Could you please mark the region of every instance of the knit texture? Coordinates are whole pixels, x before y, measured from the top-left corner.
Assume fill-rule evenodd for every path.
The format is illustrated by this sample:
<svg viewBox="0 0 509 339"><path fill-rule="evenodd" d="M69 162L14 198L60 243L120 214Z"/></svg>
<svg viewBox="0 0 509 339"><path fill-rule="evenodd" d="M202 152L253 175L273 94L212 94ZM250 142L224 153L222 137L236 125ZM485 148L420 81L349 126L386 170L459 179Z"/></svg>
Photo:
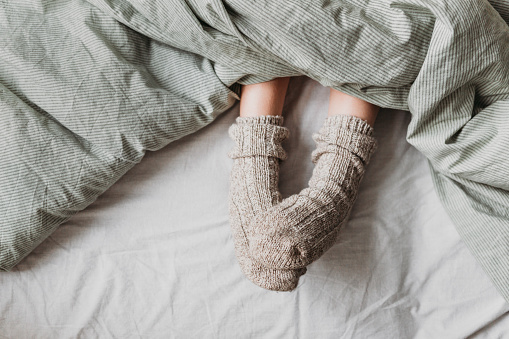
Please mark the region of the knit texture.
<svg viewBox="0 0 509 339"><path fill-rule="evenodd" d="M356 198L360 182L365 172L365 167L376 147L376 142L373 136L373 129L367 122L355 117L343 115L327 117L319 133L312 135L317 147L312 154L312 160L315 165L308 187L256 215L248 228L251 254L254 259L267 267L285 269L305 267L319 258L335 243L341 226L347 219Z"/></svg>
<svg viewBox="0 0 509 339"><path fill-rule="evenodd" d="M236 144L234 148L227 155L234 160L231 175L231 181L229 195L230 222L233 235L236 256L243 272L254 284L266 289L280 291L289 291L295 289L301 276L306 272L306 268L294 269L281 269L264 267L261 263L252 260L249 249L249 240L247 236L251 222L257 215L280 203L282 198L278 190L279 168L279 160L288 157L280 144L289 136L288 128L282 127L283 117L279 116L261 116L257 117L238 117L235 123L229 129L229 134Z"/></svg>

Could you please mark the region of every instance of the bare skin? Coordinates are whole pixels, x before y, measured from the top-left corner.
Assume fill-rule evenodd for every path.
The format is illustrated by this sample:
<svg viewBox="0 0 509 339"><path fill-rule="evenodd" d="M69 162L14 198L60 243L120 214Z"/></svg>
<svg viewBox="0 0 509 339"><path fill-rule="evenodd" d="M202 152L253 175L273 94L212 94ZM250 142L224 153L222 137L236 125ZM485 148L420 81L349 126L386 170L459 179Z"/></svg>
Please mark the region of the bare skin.
<svg viewBox="0 0 509 339"><path fill-rule="evenodd" d="M240 112L240 117L251 117L263 115L281 115L288 86L289 78L277 78L266 82L248 85L243 85L241 89ZM354 116L366 121L369 125L373 126L380 108L380 107L331 88L330 91L328 116L339 115L341 114Z"/></svg>
<svg viewBox="0 0 509 339"><path fill-rule="evenodd" d="M330 91L329 103L328 116L341 115L339 114L354 116L366 121L369 125L373 127L378 113L380 109L380 107L355 97L346 94L331 88Z"/></svg>
<svg viewBox="0 0 509 339"><path fill-rule="evenodd" d="M260 83L249 85L243 85L241 88L240 113L240 117L253 117L263 115L282 115L282 111L289 80L288 76L284 78L277 78L267 82Z"/></svg>

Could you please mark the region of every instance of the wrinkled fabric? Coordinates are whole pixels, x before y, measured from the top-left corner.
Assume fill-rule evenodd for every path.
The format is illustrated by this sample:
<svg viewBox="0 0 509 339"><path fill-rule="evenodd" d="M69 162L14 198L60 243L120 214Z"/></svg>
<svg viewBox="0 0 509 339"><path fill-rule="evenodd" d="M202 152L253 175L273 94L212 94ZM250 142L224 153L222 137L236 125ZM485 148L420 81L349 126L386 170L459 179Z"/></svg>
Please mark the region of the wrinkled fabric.
<svg viewBox="0 0 509 339"><path fill-rule="evenodd" d="M88 2L76 1L0 2L0 63L1 105L4 118L0 148L5 161L0 165L1 267L8 270L70 216L87 206L143 157L146 150L155 150L208 124L238 99L238 85L258 82L281 76L305 75L321 83L384 107L408 110L413 114L406 139L428 158L438 193L464 241L503 295L509 300L509 193L509 160L504 155L509 145L509 2L477 0L431 1L406 0L282 2L258 1L111 1L93 0Z"/></svg>
<svg viewBox="0 0 509 339"><path fill-rule="evenodd" d="M404 140L411 114L403 111L381 110L374 125L379 146L371 159L354 208L335 245L302 276L295 291L282 293L264 290L245 278L236 259L228 215L228 184L233 162L227 155L234 145L227 132L240 112L238 104L206 127L155 152L147 152L145 158L92 204L66 222L10 271L0 273L0 334L7 338L287 338L353 339L364 338L459 338L486 339L507 337L509 326L509 307L464 245L435 193L425 157ZM284 143L288 158L281 162L279 186L283 197L298 193L312 176L311 154L315 146L312 136L322 125L327 114L329 89L308 78L300 77L290 79L284 123L291 135Z"/></svg>

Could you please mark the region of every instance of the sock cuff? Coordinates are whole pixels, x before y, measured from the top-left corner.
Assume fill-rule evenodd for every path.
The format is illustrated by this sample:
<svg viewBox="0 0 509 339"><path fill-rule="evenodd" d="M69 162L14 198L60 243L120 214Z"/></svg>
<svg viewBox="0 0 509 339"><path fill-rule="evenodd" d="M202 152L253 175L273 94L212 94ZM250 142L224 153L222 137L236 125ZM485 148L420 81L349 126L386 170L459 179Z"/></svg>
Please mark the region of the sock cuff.
<svg viewBox="0 0 509 339"><path fill-rule="evenodd" d="M228 131L231 138L235 143L234 147L227 155L233 159L242 157L257 156L270 156L285 160L287 155L281 144L289 135L289 130L283 126L283 116L258 116L256 117L240 117L236 118L235 124L231 125Z"/></svg>
<svg viewBox="0 0 509 339"><path fill-rule="evenodd" d="M314 134L313 137L317 145L317 149L312 154L312 160L315 164L323 153L338 153L341 149L345 149L359 157L366 165L377 146L376 140L373 136L374 130L367 122L357 117L344 115L328 116L319 132Z"/></svg>
<svg viewBox="0 0 509 339"><path fill-rule="evenodd" d="M321 131L328 133L330 131L336 131L342 129L347 130L365 135L372 136L375 130L366 121L354 116L344 115L335 115L333 116L328 116L325 121L321 129Z"/></svg>
<svg viewBox="0 0 509 339"><path fill-rule="evenodd" d="M279 115L271 116L273 115L262 115L264 116L248 117L240 117L240 116L236 118L235 122L240 125L257 124L269 124L273 125L282 126L284 121L284 117Z"/></svg>

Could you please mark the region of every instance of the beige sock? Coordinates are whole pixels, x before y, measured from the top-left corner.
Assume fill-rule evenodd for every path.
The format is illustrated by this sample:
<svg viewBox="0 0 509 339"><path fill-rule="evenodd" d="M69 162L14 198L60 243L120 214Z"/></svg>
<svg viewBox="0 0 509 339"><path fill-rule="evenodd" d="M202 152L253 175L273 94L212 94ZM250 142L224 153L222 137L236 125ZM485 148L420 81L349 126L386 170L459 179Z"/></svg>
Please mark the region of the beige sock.
<svg viewBox="0 0 509 339"><path fill-rule="evenodd" d="M266 289L280 291L287 291L292 290L297 286L299 277L306 272L305 268L293 270L268 268L252 260L249 251L249 242L247 236L249 226L254 217L281 201L281 196L278 190L279 168L279 159L286 159L286 154L281 145L282 141L288 137L288 129L282 126L283 116L260 116L258 117L238 117L235 124L230 127L229 134L235 143L235 148L227 154L234 160L231 175L229 200L230 222L234 240L236 255L243 273L255 284Z"/></svg>
<svg viewBox="0 0 509 339"><path fill-rule="evenodd" d="M355 201L360 183L371 155L377 145L373 135L373 128L363 120L351 116L339 115L328 117L319 132L313 136L318 148L312 153L312 160L315 165L309 187L275 205L263 212L256 215L249 227L250 248L253 259L268 267L284 269L304 267L316 260L335 243L340 227L347 218Z"/></svg>

